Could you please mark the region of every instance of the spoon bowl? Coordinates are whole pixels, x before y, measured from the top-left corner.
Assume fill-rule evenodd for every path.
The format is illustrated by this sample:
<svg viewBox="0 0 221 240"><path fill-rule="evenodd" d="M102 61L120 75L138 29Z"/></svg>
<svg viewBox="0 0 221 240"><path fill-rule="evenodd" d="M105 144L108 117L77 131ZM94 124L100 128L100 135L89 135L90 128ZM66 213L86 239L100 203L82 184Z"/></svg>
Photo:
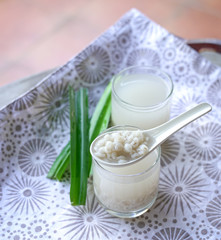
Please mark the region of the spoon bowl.
<svg viewBox="0 0 221 240"><path fill-rule="evenodd" d="M165 123L157 127L147 130L142 130L143 135L148 139L148 154L154 150L172 135L185 126L190 123L212 110L212 106L207 103L202 103L197 105L191 109L185 112ZM102 163L111 166L124 166L140 160L143 157L140 157L132 161L122 162L124 163L109 162L102 160ZM104 133L95 138L95 139L92 143L90 149L92 156L95 156L94 151L94 147L96 143L108 133ZM127 131L130 131L130 126L124 126L127 127Z"/></svg>

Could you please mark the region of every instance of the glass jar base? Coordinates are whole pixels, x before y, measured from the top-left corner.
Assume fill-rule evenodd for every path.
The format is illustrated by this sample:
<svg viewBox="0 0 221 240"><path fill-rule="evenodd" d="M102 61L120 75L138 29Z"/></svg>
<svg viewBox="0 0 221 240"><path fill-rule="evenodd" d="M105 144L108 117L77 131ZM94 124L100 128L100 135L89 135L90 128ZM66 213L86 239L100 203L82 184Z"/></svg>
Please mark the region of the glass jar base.
<svg viewBox="0 0 221 240"><path fill-rule="evenodd" d="M113 216L121 218L135 218L145 213L146 212L152 207L156 200L157 196L152 200L152 202L150 203L144 208L134 211L123 212L119 212L106 208L101 202L100 204L104 207L107 212Z"/></svg>

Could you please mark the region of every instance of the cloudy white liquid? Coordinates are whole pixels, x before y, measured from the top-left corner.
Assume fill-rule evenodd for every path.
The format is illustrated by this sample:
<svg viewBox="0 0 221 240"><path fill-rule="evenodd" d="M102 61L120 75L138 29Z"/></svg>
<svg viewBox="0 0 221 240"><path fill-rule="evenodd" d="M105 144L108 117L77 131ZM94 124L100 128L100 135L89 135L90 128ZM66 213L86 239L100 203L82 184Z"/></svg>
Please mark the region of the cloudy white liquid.
<svg viewBox="0 0 221 240"><path fill-rule="evenodd" d="M170 88L161 77L155 75L149 74L131 74L133 75L123 76L120 82L116 82L114 87L115 91L119 98L112 94L112 125L129 125L136 126L143 129L149 129L157 126L169 120L170 114L170 101L171 100L167 99L170 94L171 89Z"/></svg>
<svg viewBox="0 0 221 240"><path fill-rule="evenodd" d="M122 167L111 167L103 165L101 167L95 163L93 170L93 180L95 193L98 199L106 208L116 212L126 213L139 211L141 209L149 208L155 200L158 190L158 186L160 170L160 161L155 162L158 158L159 153L157 149L140 161L130 165ZM144 173L142 173L146 170L149 170Z"/></svg>

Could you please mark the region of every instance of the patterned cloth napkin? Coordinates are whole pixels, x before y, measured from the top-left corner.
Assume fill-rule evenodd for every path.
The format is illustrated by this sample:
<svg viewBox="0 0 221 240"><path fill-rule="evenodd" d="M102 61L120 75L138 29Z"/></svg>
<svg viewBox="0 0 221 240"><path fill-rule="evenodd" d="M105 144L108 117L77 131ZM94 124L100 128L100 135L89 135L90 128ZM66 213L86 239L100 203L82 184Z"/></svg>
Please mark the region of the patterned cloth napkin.
<svg viewBox="0 0 221 240"><path fill-rule="evenodd" d="M130 240L147 239L178 239L221 239L221 86L221 68L212 64L185 44L183 40L171 34L136 10L132 9L117 22L78 55L45 79L29 92L3 109L0 114L0 239L9 240L49 239L58 240L87 239L126 239ZM89 181L87 202L86 206L71 207L69 199L69 173L67 172L62 182L54 181L46 178L47 173L56 157L69 140L69 124L68 85L73 85L76 89L80 86L85 86L89 88L90 110L91 114L106 85L114 74L131 65L153 65L169 73L175 85L171 117L178 115L200 102L209 102L213 107L213 111L179 131L162 145L161 173L158 198L151 210L139 217L132 219L122 219L111 216L99 205L94 195L91 181Z"/></svg>

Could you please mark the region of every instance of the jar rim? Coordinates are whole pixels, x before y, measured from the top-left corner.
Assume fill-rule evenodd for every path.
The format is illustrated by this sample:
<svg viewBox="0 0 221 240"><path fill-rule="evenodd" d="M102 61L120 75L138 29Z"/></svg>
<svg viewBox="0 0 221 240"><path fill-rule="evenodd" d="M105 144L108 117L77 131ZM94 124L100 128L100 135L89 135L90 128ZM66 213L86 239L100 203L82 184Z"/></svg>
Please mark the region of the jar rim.
<svg viewBox="0 0 221 240"><path fill-rule="evenodd" d="M119 102L121 104L125 107L131 109L135 111L147 111L153 110L162 106L166 104L172 95L174 89L174 85L172 80L170 76L165 72L158 68L150 66L131 66L122 70L112 78L112 93L113 95ZM163 101L159 103L151 105L145 106L141 106L132 104L122 99L117 93L115 86L115 84L117 80L124 72L132 70L138 68L139 68L143 70L151 70L161 74L163 76L170 82L171 86L167 95ZM163 79L165 78L160 77Z"/></svg>
<svg viewBox="0 0 221 240"><path fill-rule="evenodd" d="M119 164L117 163L115 164L107 162L97 157L92 154L92 143L90 149L93 161L103 170L109 173L110 174L117 176L126 177L139 176L144 174L148 172L157 164L161 157L161 147L159 146L152 152L157 151L157 157L153 164L149 167L143 171L135 174L130 174L126 175L114 173L108 170L102 166L102 162L104 166L113 167L125 167L133 164L140 161L145 158L148 154L152 154L148 152L142 156L131 161L125 163ZM116 129L122 128L126 129L124 128L138 130L142 130L139 128L134 126L128 125L126 125L122 126L118 125L107 129L99 135L103 135L107 133L107 132L116 131Z"/></svg>
<svg viewBox="0 0 221 240"><path fill-rule="evenodd" d="M159 161L161 156L161 148L159 145L152 153L157 150L157 153L158 155L154 163L149 167L145 170L141 172L133 174L120 174L112 172L102 166L98 160L93 157L93 159L94 163L98 165L103 171L114 176L126 178L135 177L141 176L151 171L156 165ZM139 159L139 161L141 160L149 154L148 152L146 155L142 156L143 157ZM122 165L124 166L120 166L120 167L127 166L129 165ZM135 163L134 161L133 163ZM115 166L116 168L116 165Z"/></svg>

